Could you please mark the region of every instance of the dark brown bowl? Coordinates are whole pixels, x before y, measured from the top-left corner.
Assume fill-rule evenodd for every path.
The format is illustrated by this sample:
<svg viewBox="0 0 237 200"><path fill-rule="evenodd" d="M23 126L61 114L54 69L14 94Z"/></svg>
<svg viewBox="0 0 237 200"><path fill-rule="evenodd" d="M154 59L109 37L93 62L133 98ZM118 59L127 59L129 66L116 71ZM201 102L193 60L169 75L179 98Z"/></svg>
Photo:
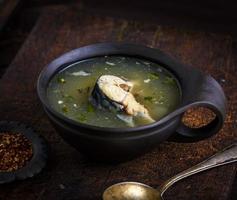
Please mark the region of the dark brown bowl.
<svg viewBox="0 0 237 200"><path fill-rule="evenodd" d="M44 68L39 77L37 87L38 95L48 116L58 132L66 141L80 151L94 158L101 160L101 159L109 161L116 160L122 160L129 159L143 153L167 139L171 136L178 133L180 138L186 141L197 141L211 136L219 131L223 125L226 112L226 99L223 91L220 85L210 76L204 74L198 70L184 65L171 58L160 50L132 44L108 43L103 43L86 46L76 49L64 54L53 61L49 65ZM182 99L180 104L175 111L170 113L155 123L139 127L129 128L106 128L93 126L77 122L67 118L52 108L48 100L46 91L50 80L57 73L64 68L73 63L86 59L103 56L111 56L118 55L134 57L145 59L159 64L171 72L177 79L180 85L182 95ZM184 112L189 108L195 106L204 106L211 109L216 114L216 118L206 126L198 129L192 129L185 126L181 123L181 118Z"/></svg>

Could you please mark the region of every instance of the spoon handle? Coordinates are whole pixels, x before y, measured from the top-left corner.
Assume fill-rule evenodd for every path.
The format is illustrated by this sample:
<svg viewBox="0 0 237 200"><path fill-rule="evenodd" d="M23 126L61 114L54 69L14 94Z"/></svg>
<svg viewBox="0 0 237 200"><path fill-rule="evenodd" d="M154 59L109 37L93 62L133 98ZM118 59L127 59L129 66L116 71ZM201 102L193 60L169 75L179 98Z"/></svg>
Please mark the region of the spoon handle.
<svg viewBox="0 0 237 200"><path fill-rule="evenodd" d="M235 162L237 161L237 143L235 143L221 151L215 154L209 158L198 164L176 175L164 182L165 183L161 185L160 189L161 197L165 191L171 186L178 181L185 178L203 171L219 166Z"/></svg>

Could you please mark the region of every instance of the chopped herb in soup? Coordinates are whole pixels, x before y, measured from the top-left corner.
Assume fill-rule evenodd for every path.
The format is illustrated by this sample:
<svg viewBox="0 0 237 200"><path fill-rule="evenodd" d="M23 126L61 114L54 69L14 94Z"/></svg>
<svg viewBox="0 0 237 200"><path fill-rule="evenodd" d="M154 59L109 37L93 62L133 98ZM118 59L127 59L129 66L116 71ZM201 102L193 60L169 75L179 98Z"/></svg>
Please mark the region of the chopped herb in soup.
<svg viewBox="0 0 237 200"><path fill-rule="evenodd" d="M176 80L171 73L159 65L155 63L136 58L115 56L105 56L86 60L75 63L69 66L56 74L49 83L47 94L51 105L54 109L69 118L76 121L94 126L107 127L132 127L145 125L157 121L175 109L180 101L180 92L178 84Z"/></svg>

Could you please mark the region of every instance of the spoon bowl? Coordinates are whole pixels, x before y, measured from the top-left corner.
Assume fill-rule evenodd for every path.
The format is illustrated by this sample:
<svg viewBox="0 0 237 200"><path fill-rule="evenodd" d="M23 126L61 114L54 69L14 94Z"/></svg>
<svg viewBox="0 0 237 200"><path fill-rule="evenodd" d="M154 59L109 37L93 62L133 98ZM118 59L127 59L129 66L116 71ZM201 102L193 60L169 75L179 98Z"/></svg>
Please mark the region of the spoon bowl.
<svg viewBox="0 0 237 200"><path fill-rule="evenodd" d="M158 190L155 189L147 185L141 183L135 182L120 182L122 183L115 184L111 186L105 190L103 196L103 200L148 200L162 200L162 198Z"/></svg>

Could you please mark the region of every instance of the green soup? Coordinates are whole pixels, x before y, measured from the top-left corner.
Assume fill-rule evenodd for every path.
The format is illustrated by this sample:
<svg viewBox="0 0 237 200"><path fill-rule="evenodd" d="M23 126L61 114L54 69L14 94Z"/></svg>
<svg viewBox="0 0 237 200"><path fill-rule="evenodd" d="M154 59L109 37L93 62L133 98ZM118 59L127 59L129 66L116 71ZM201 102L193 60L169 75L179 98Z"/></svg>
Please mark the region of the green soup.
<svg viewBox="0 0 237 200"><path fill-rule="evenodd" d="M141 59L131 57L111 56L107 56L103 57L98 57L78 62L71 65L59 72L53 77L49 83L47 91L48 98L51 105L54 109L69 118L76 121L94 126L105 127L114 127L112 128L138 126L147 124L148 122L139 117L132 117L133 125L130 124L120 118L117 112L102 108L98 108L90 102L91 93L99 77L103 75L113 75L128 80L134 84L134 86L131 92L137 101L146 108L152 118L157 121L175 109L180 102L181 95L178 83L171 73L158 64ZM131 120L131 115L127 117Z"/></svg>

